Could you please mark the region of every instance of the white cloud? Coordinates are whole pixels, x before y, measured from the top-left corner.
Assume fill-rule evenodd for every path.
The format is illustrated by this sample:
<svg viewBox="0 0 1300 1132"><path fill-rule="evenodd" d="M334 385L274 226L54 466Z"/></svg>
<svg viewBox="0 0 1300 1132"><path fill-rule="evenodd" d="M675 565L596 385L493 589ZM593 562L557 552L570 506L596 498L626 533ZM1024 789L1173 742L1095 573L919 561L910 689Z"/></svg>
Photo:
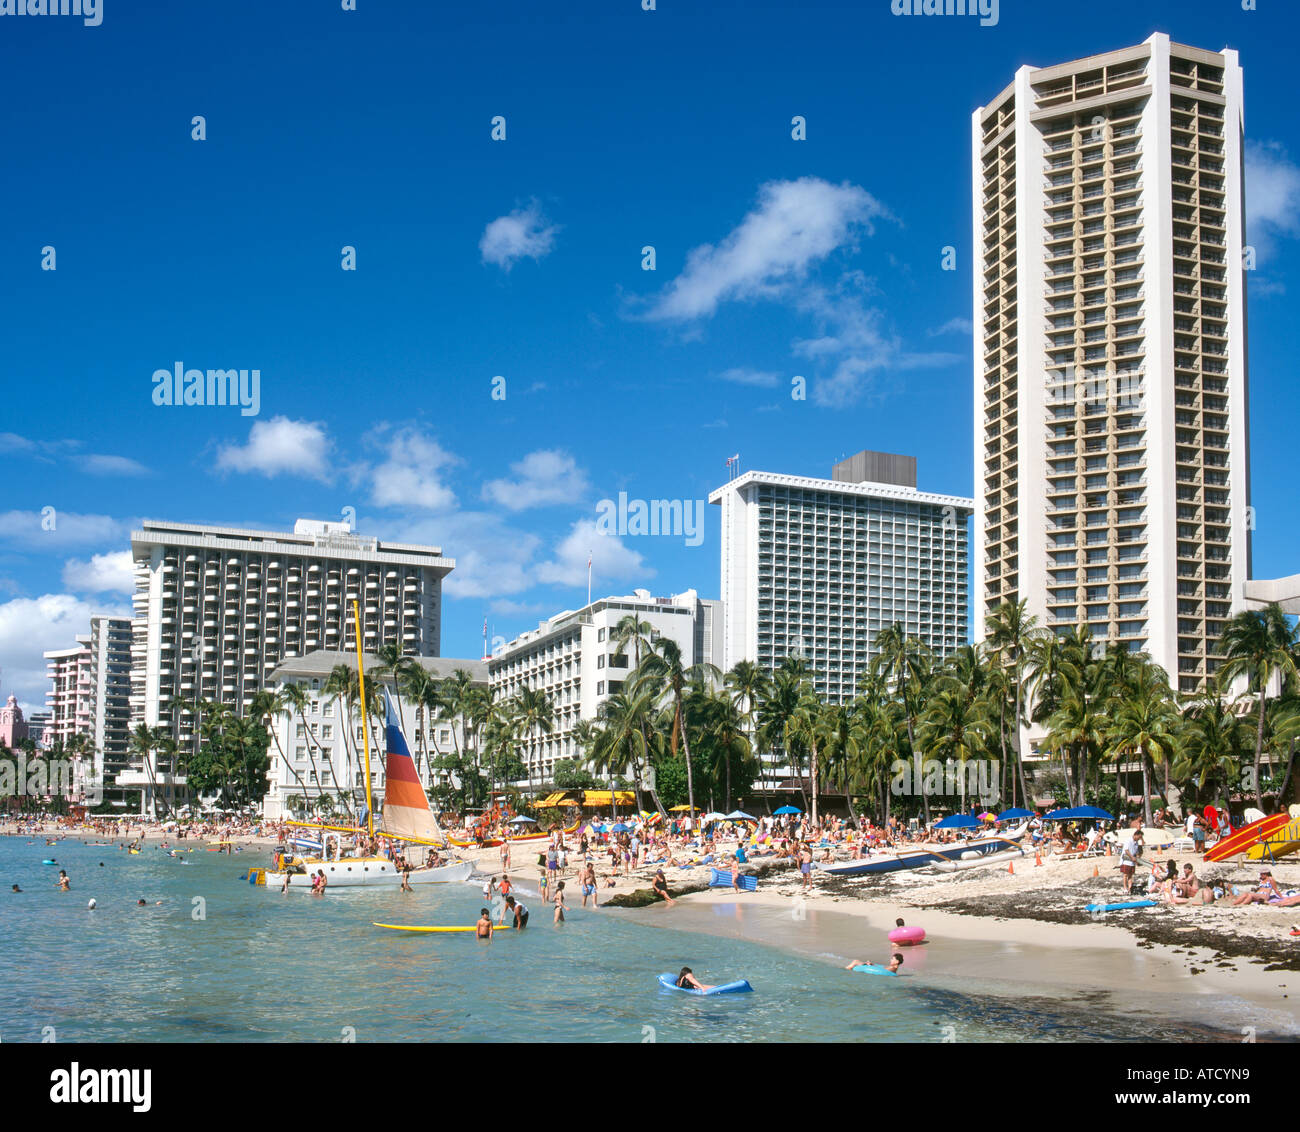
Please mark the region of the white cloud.
<svg viewBox="0 0 1300 1132"><path fill-rule="evenodd" d="M405 428L394 432L386 442L386 460L369 471L372 501L376 506L438 511L454 508L456 501L455 493L442 482L442 471L458 462L456 457L442 448L437 441L414 428Z"/></svg>
<svg viewBox="0 0 1300 1132"><path fill-rule="evenodd" d="M527 207L515 210L488 223L479 242L479 248L484 262L498 266L508 272L518 260L526 257L539 260L551 252L559 227L551 223L542 212L538 201L532 201Z"/></svg>
<svg viewBox="0 0 1300 1132"><path fill-rule="evenodd" d="M522 592L537 584L530 565L541 541L536 535L506 525L497 514L475 511L458 511L434 518L410 519L397 527L392 540L440 546L456 561L456 568L445 580L443 593L450 599L489 599Z"/></svg>
<svg viewBox="0 0 1300 1132"><path fill-rule="evenodd" d="M701 245L690 252L683 270L657 299L646 317L669 320L689 320L712 315L721 301L779 296L789 285L803 278L809 268L842 246L851 245L859 231L872 232L871 220L888 216L887 210L864 189L846 182L838 186L811 176L797 180L765 183L760 189L758 205L717 245Z"/></svg>
<svg viewBox="0 0 1300 1132"><path fill-rule="evenodd" d="M1262 259L1271 254L1278 239L1300 236L1300 167L1291 162L1282 146L1275 142L1250 142L1245 147L1245 201L1248 240L1256 247L1258 257Z"/></svg>
<svg viewBox="0 0 1300 1132"><path fill-rule="evenodd" d="M34 598L19 598L0 604L0 655L4 660L2 693L6 696L11 692L17 696L25 711L44 710L45 693L49 685L42 651L74 647L76 635L88 633L92 614L130 617L130 607L92 604L69 594L47 594Z"/></svg>
<svg viewBox="0 0 1300 1132"><path fill-rule="evenodd" d="M82 468L90 474L102 476L135 476L147 474L148 470L144 465L133 459L121 456L105 454L89 454L82 461Z"/></svg>
<svg viewBox="0 0 1300 1132"><path fill-rule="evenodd" d="M74 592L96 594L114 592L129 594L134 591L134 576L132 554L129 549L93 555L90 560L69 559L63 568L62 579L65 586Z"/></svg>
<svg viewBox="0 0 1300 1132"><path fill-rule="evenodd" d="M769 388L776 386L780 380L779 375L773 372L755 370L743 367L734 367L724 371L718 375L719 379L731 383L749 386Z"/></svg>
<svg viewBox="0 0 1300 1132"><path fill-rule="evenodd" d="M56 550L79 546L125 541L129 533L131 523L105 515L83 514L60 510L53 505L27 511L15 510L0 514L0 540L39 550Z"/></svg>
<svg viewBox="0 0 1300 1132"><path fill-rule="evenodd" d="M610 581L650 578L655 571L644 564L643 555L625 545L620 537L598 531L595 519L582 519L574 523L569 533L556 546L554 559L537 564L536 576L539 581L562 586L577 587L586 585L588 555L592 555L592 578L603 586Z"/></svg>
<svg viewBox="0 0 1300 1132"><path fill-rule="evenodd" d="M798 299L798 308L812 317L820 333L815 338L797 340L791 345L795 355L834 366L829 376L819 378L812 384L813 402L825 407L844 408L858 401L870 390L872 380L877 374L961 363L962 355L943 352L921 353L907 351L899 337L883 328L883 314L867 303L873 292L872 283L858 271L845 273L833 288L811 287Z"/></svg>
<svg viewBox="0 0 1300 1132"><path fill-rule="evenodd" d="M497 599L489 602L489 611L500 616L534 616L544 614L549 607L541 603L522 602L509 599Z"/></svg>
<svg viewBox="0 0 1300 1132"><path fill-rule="evenodd" d="M492 480L484 484L482 494L484 499L512 511L519 511L534 507L578 502L589 489L587 477L571 455L559 450L538 450L528 454L520 461L511 464L510 468L515 477Z"/></svg>
<svg viewBox="0 0 1300 1132"><path fill-rule="evenodd" d="M297 421L278 415L268 421L255 421L251 427L247 444L242 446L235 444L222 446L218 451L217 468L244 473L257 473L270 477L286 474L326 481L330 480L330 458L332 446L325 426L321 422Z"/></svg>
<svg viewBox="0 0 1300 1132"><path fill-rule="evenodd" d="M962 317L954 317L938 327L930 330L926 333L932 337L951 334L968 335L973 334L973 324L970 319Z"/></svg>

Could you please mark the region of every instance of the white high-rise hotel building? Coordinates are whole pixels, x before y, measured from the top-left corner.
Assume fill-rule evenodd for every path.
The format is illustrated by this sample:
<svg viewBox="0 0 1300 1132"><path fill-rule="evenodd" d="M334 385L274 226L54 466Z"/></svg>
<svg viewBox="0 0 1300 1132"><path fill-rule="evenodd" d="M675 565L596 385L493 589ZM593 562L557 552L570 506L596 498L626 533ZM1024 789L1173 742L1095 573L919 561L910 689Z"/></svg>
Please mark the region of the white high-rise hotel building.
<svg viewBox="0 0 1300 1132"><path fill-rule="evenodd" d="M136 582L131 704L133 720L153 726L170 721L182 746L194 741L194 711L170 711L171 699L222 701L241 713L251 696L268 686L271 673L284 660L319 650L355 653L352 601L359 603L365 652L373 653L386 644L400 642L406 655L437 656L440 651L441 584L455 564L435 547L390 543L354 534L347 524L298 520L292 533L146 521L131 537Z"/></svg>
<svg viewBox="0 0 1300 1132"><path fill-rule="evenodd" d="M990 609L1005 600L1023 600L1042 623L1060 632L1086 621L1096 639L1147 650L1184 692L1197 689L1215 669L1213 644L1238 601L1250 569L1246 327L1243 263L1242 74L1235 51L1212 52L1176 44L1157 33L1140 45L1047 68L1022 67L1008 87L973 114L974 317L980 340L975 357L976 635Z"/></svg>
<svg viewBox="0 0 1300 1132"><path fill-rule="evenodd" d="M834 465L831 479L747 471L710 494L709 501L721 507L721 596L725 620L722 669L728 670L741 660L753 661L770 674L789 656L800 656L808 663L818 695L831 703L849 702L875 654L876 635L895 624L942 657L967 643L968 520L972 510L971 499L916 491L916 458L866 451Z"/></svg>

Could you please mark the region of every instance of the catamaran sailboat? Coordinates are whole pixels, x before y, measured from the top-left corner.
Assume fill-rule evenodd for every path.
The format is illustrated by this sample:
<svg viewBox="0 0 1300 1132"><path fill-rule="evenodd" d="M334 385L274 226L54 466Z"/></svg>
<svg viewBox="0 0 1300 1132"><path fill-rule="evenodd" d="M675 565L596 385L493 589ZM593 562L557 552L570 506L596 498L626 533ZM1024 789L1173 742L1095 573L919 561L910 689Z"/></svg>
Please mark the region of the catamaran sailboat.
<svg viewBox="0 0 1300 1132"><path fill-rule="evenodd" d="M369 726L364 726L367 828L350 830L343 827L311 827L322 831L321 841L304 841L305 856L288 858L278 870L253 870L250 883L291 888L295 890L311 890L313 874L324 871L327 891L363 886L401 886L403 875L389 857L373 855L345 856L342 835L352 832L358 839L379 836L425 846L427 850L448 845L447 838L433 815L392 702L384 690L386 785L381 829L374 828L370 793ZM430 855L425 866L411 869L405 876L410 885L467 881L473 871L473 863L461 860L439 865L437 856ZM360 700L365 703L365 686L361 660L359 615L354 601L357 630Z"/></svg>

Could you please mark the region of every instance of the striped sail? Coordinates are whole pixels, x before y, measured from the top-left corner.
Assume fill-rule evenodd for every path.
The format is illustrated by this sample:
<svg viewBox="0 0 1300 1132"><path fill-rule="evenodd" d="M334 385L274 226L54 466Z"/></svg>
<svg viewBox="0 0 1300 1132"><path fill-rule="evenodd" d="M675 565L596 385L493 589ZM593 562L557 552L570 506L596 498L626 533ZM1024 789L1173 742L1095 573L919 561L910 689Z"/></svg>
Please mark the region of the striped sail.
<svg viewBox="0 0 1300 1132"><path fill-rule="evenodd" d="M385 722L386 785L383 809L383 833L394 837L436 842L445 841L444 835L429 808L428 801L403 733L391 698L385 689L384 696L386 717Z"/></svg>

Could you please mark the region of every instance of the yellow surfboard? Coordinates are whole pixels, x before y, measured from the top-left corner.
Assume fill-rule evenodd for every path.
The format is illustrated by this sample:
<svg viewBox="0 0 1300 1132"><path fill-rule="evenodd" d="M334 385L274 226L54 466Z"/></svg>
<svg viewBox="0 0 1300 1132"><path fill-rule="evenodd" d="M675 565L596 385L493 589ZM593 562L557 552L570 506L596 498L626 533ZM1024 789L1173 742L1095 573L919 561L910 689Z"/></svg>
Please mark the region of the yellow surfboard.
<svg viewBox="0 0 1300 1132"><path fill-rule="evenodd" d="M400 925L372 922L373 926L387 929L419 933L448 933L471 932L476 931L476 925L466 926L436 926ZM513 925L501 926L494 926L492 930L497 931L510 930Z"/></svg>
<svg viewBox="0 0 1300 1132"><path fill-rule="evenodd" d="M1254 861L1279 858L1300 850L1300 820L1293 820L1250 848L1246 853L1246 859Z"/></svg>

